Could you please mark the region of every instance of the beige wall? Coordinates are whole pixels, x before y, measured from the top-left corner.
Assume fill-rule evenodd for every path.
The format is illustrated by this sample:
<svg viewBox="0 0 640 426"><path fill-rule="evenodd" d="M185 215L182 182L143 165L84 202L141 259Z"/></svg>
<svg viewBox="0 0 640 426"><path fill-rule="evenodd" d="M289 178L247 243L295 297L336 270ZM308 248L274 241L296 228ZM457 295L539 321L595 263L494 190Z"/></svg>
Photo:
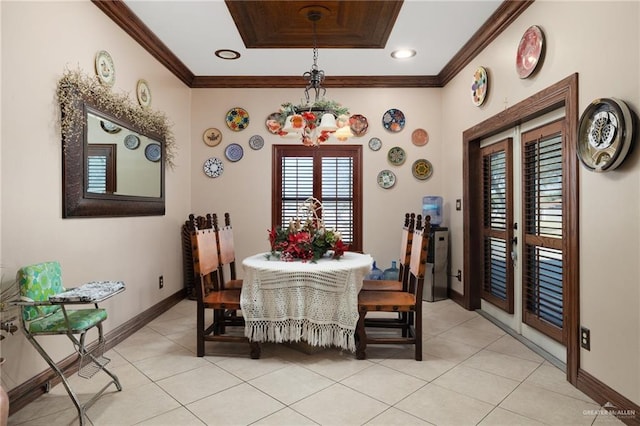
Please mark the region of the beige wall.
<svg viewBox="0 0 640 426"><path fill-rule="evenodd" d="M263 120L284 101L295 101L302 96L302 89L187 89L89 2L1 2L2 48L1 221L3 275L12 276L20 265L54 258L62 261L65 282L70 285L97 278L123 279L129 289L107 304L110 314L106 329L112 329L182 287L179 227L188 213L230 212L236 228L238 258L267 249L266 232L270 222L271 145L289 143L267 133ZM444 89L329 89L329 97L349 106L352 112L367 116L371 130L352 142L364 144L364 247L385 267L398 256L397 219L406 211L419 211L422 195L442 195L445 199L445 224L451 228L452 270L462 269L462 214L451 207L462 194L462 131L578 71L581 112L593 98L614 96L625 100L637 111L640 107L640 35L640 7L638 2L553 2L538 0ZM115 90L134 93L136 79L146 78L153 93L153 108L164 111L172 121L179 146L176 168L167 172L167 215L160 217L105 219L61 219L61 154L53 97L55 85L64 68L77 66L92 74L95 51L106 48L114 58L117 74ZM600 175L580 170L580 322L592 330L591 352L581 350L581 367L636 403L640 403L640 229L640 188L639 149L635 149L620 170ZM8 359L2 370L2 382L9 389L46 368L28 344L18 335L2 342L2 355ZM531 79L519 80L514 67L516 45L525 29L534 24L542 26L547 38L547 55L541 70ZM469 90L472 70L480 64L488 68L491 80L488 99L480 109L471 105ZM225 111L238 105L248 110L252 120L247 130L234 134L224 124ZM387 108L400 108L407 116L407 128L395 135L383 130L379 120ZM435 175L425 183L414 180L409 165L420 157L432 161ZM222 158L226 165L222 177L210 180L202 172L202 162L211 155ZM387 164L386 151L397 144L408 150L407 164L398 168ZM375 180L378 171L392 168L399 180L392 190L381 190ZM211 126L223 130L223 143L211 149L202 143L202 133ZM232 164L224 159L224 147L231 142L241 143L245 151L243 160ZM409 134L419 126L431 134L427 147L413 147ZM255 133L265 137L265 146L259 151L250 150L247 139ZM372 136L381 137L384 147L376 153L369 150L366 143ZM69 353L68 349L53 342L48 345L60 359ZM165 289L157 290L157 275L165 276ZM459 292L463 285L453 282Z"/></svg>
<svg viewBox="0 0 640 426"><path fill-rule="evenodd" d="M199 89L193 91L192 118L192 210L196 215L214 211L220 215L227 211L231 214L237 241L236 246L238 258L268 250L267 231L271 222L271 153L273 144L299 144L289 139L283 139L268 132L265 126L266 117L277 110L284 101L298 102L303 95L303 89ZM436 89L328 89L328 97L349 107L351 114L361 114L368 118L369 130L364 136L351 139L348 143L363 145L364 183L364 250L372 254L381 269L389 267L392 260L399 259L400 241L398 230L407 211L420 212L422 195L440 195L443 180L449 173L438 167L442 141L440 125L440 91ZM224 121L227 111L234 107L243 107L251 115L248 128L239 132L230 131ZM406 127L398 133L387 132L382 125L382 115L390 108L397 108L405 112ZM412 177L411 164L420 158L426 158L434 164L434 175L424 182ZM221 177L212 179L203 174L202 165L211 155L223 159L225 169ZM393 146L401 146L407 151L407 160L403 166L389 165L386 152ZM378 172L388 168L396 174L397 182L393 188L386 190L379 187L376 180ZM222 141L216 148L203 144L202 135L209 126L220 129L223 135ZM244 157L235 164L226 160L224 150L229 143L239 143L244 148ZM430 133L430 142L425 146L417 147L411 143L411 132L417 128L424 128ZM248 146L248 139L255 134L262 135L266 143L261 150L255 151ZM368 141L372 136L382 139L382 147L378 152L368 149Z"/></svg>
<svg viewBox="0 0 640 426"><path fill-rule="evenodd" d="M599 97L616 97L624 100L637 112L640 108L640 67L639 2L561 2L538 0L530 7L443 90L443 138L450 142L442 154L442 167L450 172L444 182L444 195L449 200L462 195L462 131L574 73L579 72L579 112L583 111L592 100ZM596 174L581 168L579 173L580 191L580 302L581 324L591 330L591 351L580 350L580 367L636 403L640 403L640 290L639 276L640 170L639 166L640 152L636 147L621 168L608 173ZM533 78L520 80L515 72L515 53L521 35L531 25L541 25L546 35L546 56L542 67ZM490 91L485 105L477 109L469 100L469 88L473 69L482 65L488 69L490 77ZM452 238L452 269L462 268L462 215L457 212L451 216ZM463 286L453 283L459 292Z"/></svg>
<svg viewBox="0 0 640 426"><path fill-rule="evenodd" d="M2 154L1 173L2 216L1 266L4 279L11 279L21 265L56 259L62 263L64 284L70 288L88 280L103 279L124 280L127 286L127 291L104 304L110 312L105 328L109 331L183 287L180 226L188 213L190 201L190 139L190 90L163 67L90 2L2 2L2 6ZM134 100L137 79L142 78L148 80L153 96L152 108L165 112L174 124L173 131L179 146L175 169L166 171L166 215L153 217L89 219L61 219L61 146L54 99L56 83L66 68L79 68L93 76L95 53L103 49L109 51L115 61L116 77L114 92L128 92ZM2 341L2 356L8 359L2 367L2 384L11 389L45 369L46 365L21 335L17 334ZM71 347L62 338L49 338L46 347L59 359L71 353ZM158 290L158 277L164 275L164 289Z"/></svg>

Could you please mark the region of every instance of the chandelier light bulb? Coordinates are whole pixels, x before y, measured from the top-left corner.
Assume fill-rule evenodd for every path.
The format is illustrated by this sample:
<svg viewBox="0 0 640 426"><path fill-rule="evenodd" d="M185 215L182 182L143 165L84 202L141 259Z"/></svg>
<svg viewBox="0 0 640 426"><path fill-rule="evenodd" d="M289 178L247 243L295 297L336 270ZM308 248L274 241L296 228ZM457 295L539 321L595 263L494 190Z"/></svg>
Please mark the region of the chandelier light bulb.
<svg viewBox="0 0 640 426"><path fill-rule="evenodd" d="M348 109L333 101L325 99L326 90L322 85L325 79L325 72L319 68L317 63L318 55L316 32L316 24L322 17L322 11L312 10L307 15L307 19L313 23L313 62L311 70L302 74L306 81L304 104L295 106L291 103L283 103L278 120L270 120L268 127L271 132L285 138L297 138L306 146L318 146L328 140L334 133L339 141L344 141L353 136L348 125L349 121Z"/></svg>

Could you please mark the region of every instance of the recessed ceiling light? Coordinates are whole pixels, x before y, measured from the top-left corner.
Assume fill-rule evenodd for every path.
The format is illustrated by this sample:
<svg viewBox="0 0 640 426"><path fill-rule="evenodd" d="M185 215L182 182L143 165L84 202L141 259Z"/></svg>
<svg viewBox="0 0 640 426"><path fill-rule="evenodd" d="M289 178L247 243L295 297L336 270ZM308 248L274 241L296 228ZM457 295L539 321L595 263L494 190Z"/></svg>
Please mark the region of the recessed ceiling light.
<svg viewBox="0 0 640 426"><path fill-rule="evenodd" d="M215 51L215 56L216 56L222 59L229 60L234 60L240 58L240 53L236 51L228 49L218 49L220 50Z"/></svg>
<svg viewBox="0 0 640 426"><path fill-rule="evenodd" d="M391 57L395 58L396 59L403 59L410 58L416 55L416 51L412 49L398 49L400 50L396 50L391 53Z"/></svg>

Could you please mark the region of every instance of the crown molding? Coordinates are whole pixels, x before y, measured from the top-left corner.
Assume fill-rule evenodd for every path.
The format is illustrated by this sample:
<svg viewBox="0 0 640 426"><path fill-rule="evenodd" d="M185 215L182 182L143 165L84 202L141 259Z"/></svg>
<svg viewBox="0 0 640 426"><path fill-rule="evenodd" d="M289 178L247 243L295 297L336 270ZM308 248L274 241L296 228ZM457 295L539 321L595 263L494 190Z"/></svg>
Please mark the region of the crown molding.
<svg viewBox="0 0 640 426"><path fill-rule="evenodd" d="M139 18L130 10L122 0L90 0L102 11L188 87L195 88L298 88L307 84L301 76L195 76ZM324 82L324 87L341 88L424 88L443 87L450 81L520 15L525 10L536 0L505 0L484 24L445 66L437 76L424 75L418 76L328 76Z"/></svg>

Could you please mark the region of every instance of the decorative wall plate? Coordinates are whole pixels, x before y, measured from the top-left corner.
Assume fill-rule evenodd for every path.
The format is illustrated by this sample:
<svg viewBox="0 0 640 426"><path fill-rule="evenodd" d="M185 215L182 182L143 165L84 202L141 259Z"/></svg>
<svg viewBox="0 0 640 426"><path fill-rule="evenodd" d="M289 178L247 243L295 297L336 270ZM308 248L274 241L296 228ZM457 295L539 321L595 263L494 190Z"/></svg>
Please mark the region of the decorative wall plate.
<svg viewBox="0 0 640 426"><path fill-rule="evenodd" d="M249 145L252 149L257 150L261 149L264 145L264 140L262 136L258 135L253 135L249 140Z"/></svg>
<svg viewBox="0 0 640 426"><path fill-rule="evenodd" d="M399 132L404 128L405 124L405 117L402 111L395 109L389 109L383 114L382 121L383 127L387 130L393 132Z"/></svg>
<svg viewBox="0 0 640 426"><path fill-rule="evenodd" d="M278 133L281 129L280 121L279 121L281 117L281 113L277 112L273 112L275 113L272 113L266 118L265 125L268 131L273 134L278 134Z"/></svg>
<svg viewBox="0 0 640 426"><path fill-rule="evenodd" d="M206 160L203 165L203 170L206 175L211 178L216 178L222 175L224 169L223 162L219 158L215 157L211 157Z"/></svg>
<svg viewBox="0 0 640 426"><path fill-rule="evenodd" d="M381 146L382 146L382 142L379 138L375 137L374 137L370 139L368 145L371 150L376 151L380 150Z"/></svg>
<svg viewBox="0 0 640 426"><path fill-rule="evenodd" d="M121 127L109 121L105 120L101 120L100 123L101 127L104 131L108 133L113 134L120 132L122 129Z"/></svg>
<svg viewBox="0 0 640 426"><path fill-rule="evenodd" d="M227 113L226 118L226 123L229 128L233 131L241 131L248 127L249 123L249 116L248 112L244 109L239 107L231 108Z"/></svg>
<svg viewBox="0 0 640 426"><path fill-rule="evenodd" d="M388 152L388 161L393 165L399 166L403 164L405 164L404 163L406 159L406 153L403 148L399 147L395 146L397 147L392 147Z"/></svg>
<svg viewBox="0 0 640 426"><path fill-rule="evenodd" d="M542 58L544 50L544 35L540 27L534 25L528 28L523 35L519 43L516 56L516 69L518 74L521 79L524 79L532 75Z"/></svg>
<svg viewBox="0 0 640 426"><path fill-rule="evenodd" d="M585 110L580 117L578 130L577 153L583 165L591 171L602 172L613 170L621 164L629 152L635 138L634 129L635 116L624 101L613 98L603 98L594 100Z"/></svg>
<svg viewBox="0 0 640 426"><path fill-rule="evenodd" d="M433 166L428 160L424 159L419 159L414 162L412 166L412 173L414 177L420 180L426 180L432 176L433 170Z"/></svg>
<svg viewBox="0 0 640 426"><path fill-rule="evenodd" d="M236 143L230 143L225 149L225 155L228 160L234 162L239 161L243 156L243 150L242 146Z"/></svg>
<svg viewBox="0 0 640 426"><path fill-rule="evenodd" d="M154 162L158 162L161 158L161 148L160 144L156 143L149 143L145 148L145 157L150 161Z"/></svg>
<svg viewBox="0 0 640 426"><path fill-rule="evenodd" d="M360 114L354 114L349 118L350 128L355 137L359 137L365 135L368 129L368 121L366 117Z"/></svg>
<svg viewBox="0 0 640 426"><path fill-rule="evenodd" d="M140 144L140 140L139 137L133 134L128 134L124 139L124 144L126 148L133 150L138 148Z"/></svg>
<svg viewBox="0 0 640 426"><path fill-rule="evenodd" d="M95 67L96 73L100 81L104 84L110 87L114 85L116 76L115 72L115 68L113 60L110 54L107 51L101 50L96 53L95 62Z"/></svg>
<svg viewBox="0 0 640 426"><path fill-rule="evenodd" d="M218 145L222 140L222 135L220 131L216 128L208 128L203 134L203 140L206 145L213 147Z"/></svg>
<svg viewBox="0 0 640 426"><path fill-rule="evenodd" d="M394 186L396 181L396 176L392 171L388 170L383 170L378 173L377 178L378 185L384 189L388 189Z"/></svg>
<svg viewBox="0 0 640 426"><path fill-rule="evenodd" d="M475 71L473 75L472 83L471 88L471 95L472 101L475 106L480 106L484 103L488 90L488 75L486 69L483 67L478 67Z"/></svg>
<svg viewBox="0 0 640 426"><path fill-rule="evenodd" d="M150 89L146 80L140 79L137 83L136 89L136 93L139 104L143 107L149 107L151 103L151 94Z"/></svg>
<svg viewBox="0 0 640 426"><path fill-rule="evenodd" d="M422 129L423 128L418 128L412 132L412 135L411 139L413 144L417 146L422 146L427 144L429 140L429 136L426 130Z"/></svg>

